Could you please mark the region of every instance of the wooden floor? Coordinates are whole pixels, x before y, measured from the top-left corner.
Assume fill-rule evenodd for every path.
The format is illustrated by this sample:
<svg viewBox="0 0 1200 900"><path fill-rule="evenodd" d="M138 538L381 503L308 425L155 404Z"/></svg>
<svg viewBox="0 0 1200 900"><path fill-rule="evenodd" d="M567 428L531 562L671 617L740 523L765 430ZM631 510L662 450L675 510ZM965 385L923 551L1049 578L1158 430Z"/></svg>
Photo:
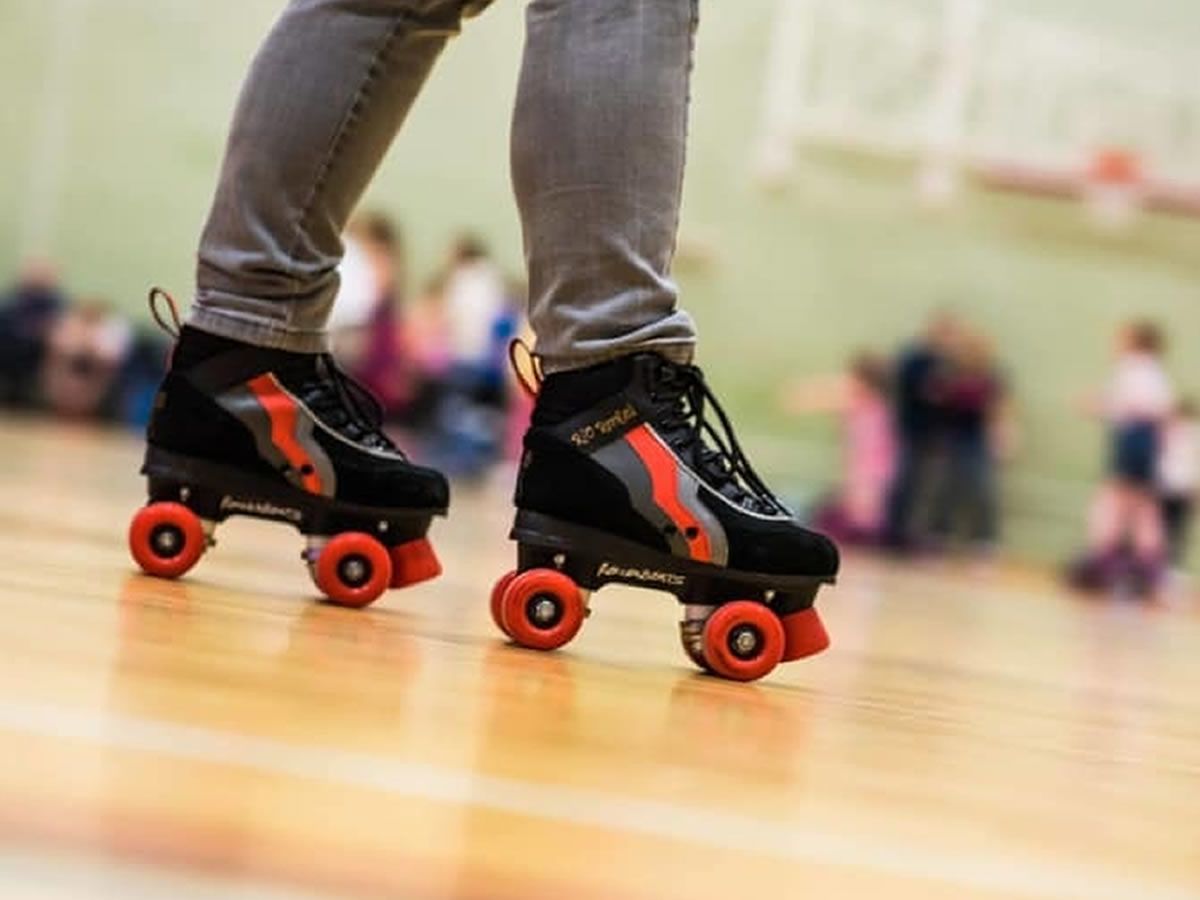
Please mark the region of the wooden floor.
<svg viewBox="0 0 1200 900"><path fill-rule="evenodd" d="M850 559L843 583L820 598L835 646L817 659L785 666L758 686L735 685L696 675L677 648L674 603L665 596L616 588L601 592L582 635L565 651L546 656L505 646L489 623L485 600L493 577L508 565L506 483L457 492L453 518L434 527L447 575L358 613L318 604L299 560L300 539L286 527L236 520L218 533L219 544L183 583L166 583L134 574L124 546L127 517L143 500L134 438L7 420L0 426L0 895L15 897L443 897L554 900L684 898L1200 897L1200 620L1193 606L1082 605L1037 573L896 567L871 560Z"/></svg>

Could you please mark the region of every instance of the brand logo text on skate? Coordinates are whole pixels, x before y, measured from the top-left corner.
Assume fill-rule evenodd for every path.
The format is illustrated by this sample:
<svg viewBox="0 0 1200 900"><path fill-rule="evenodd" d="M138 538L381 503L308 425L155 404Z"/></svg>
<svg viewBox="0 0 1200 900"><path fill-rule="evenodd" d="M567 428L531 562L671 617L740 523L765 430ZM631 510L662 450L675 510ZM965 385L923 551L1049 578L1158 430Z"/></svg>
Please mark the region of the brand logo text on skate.
<svg viewBox="0 0 1200 900"><path fill-rule="evenodd" d="M583 426L572 433L571 438L572 443L579 447L586 447L599 438L609 436L618 429L628 424L637 418L637 412L632 404L627 404L593 423Z"/></svg>
<svg viewBox="0 0 1200 900"><path fill-rule="evenodd" d="M598 566L597 575L601 577L625 579L647 583L655 583L674 587L683 585L686 580L684 576L663 571L637 567L622 567L607 562L603 562Z"/></svg>
<svg viewBox="0 0 1200 900"><path fill-rule="evenodd" d="M226 495L221 498L220 509L224 512L237 512L270 518L280 519L294 523L300 523L303 517L299 509L279 506L266 501L246 500Z"/></svg>

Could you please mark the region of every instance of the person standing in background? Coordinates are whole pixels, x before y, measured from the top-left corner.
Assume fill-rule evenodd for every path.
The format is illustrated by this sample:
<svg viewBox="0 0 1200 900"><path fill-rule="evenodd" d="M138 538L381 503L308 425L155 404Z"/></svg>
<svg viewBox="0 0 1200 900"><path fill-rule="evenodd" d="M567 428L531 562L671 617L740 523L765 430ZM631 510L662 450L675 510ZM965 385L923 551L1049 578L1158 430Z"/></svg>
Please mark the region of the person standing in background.
<svg viewBox="0 0 1200 900"><path fill-rule="evenodd" d="M506 358L501 349L512 335L511 303L508 282L481 239L467 231L457 237L451 247L443 289L449 365L441 389L433 427L426 450L442 469L466 479L482 476L501 453L504 441L507 394L504 373Z"/></svg>
<svg viewBox="0 0 1200 900"><path fill-rule="evenodd" d="M404 241L401 231L386 215L370 212L351 223L349 233L359 247L366 264L371 300L356 346L355 358L344 360L353 376L374 394L388 419L401 414L411 401L414 393L412 363L405 353L404 317L402 309L405 293Z"/></svg>
<svg viewBox="0 0 1200 900"><path fill-rule="evenodd" d="M936 393L944 424L944 431L939 483L936 488L931 517L931 530L936 541L948 541L952 537L957 518L963 519L967 538L978 552L987 554L993 549L999 534L996 462L1006 443L1009 430L1004 416L1006 388L994 362L990 343L984 335L972 330L963 330L959 336L945 372L938 380Z"/></svg>
<svg viewBox="0 0 1200 900"><path fill-rule="evenodd" d="M56 268L47 260L31 259L23 263L16 283L0 297L0 406L27 407L36 405L40 371L48 337L58 319L66 312L68 305Z"/></svg>
<svg viewBox="0 0 1200 900"><path fill-rule="evenodd" d="M86 299L70 307L54 320L46 333L45 348L39 372L39 402L53 414L73 418L114 418L116 414L119 373L134 342L134 332L130 323L112 309L110 303L97 299Z"/></svg>
<svg viewBox="0 0 1200 900"><path fill-rule="evenodd" d="M1151 594L1156 589L1164 568L1164 533L1157 481L1163 428L1175 405L1173 388L1162 362L1165 341L1156 323L1135 320L1118 329L1116 340L1116 364L1104 396L1090 407L1107 421L1110 431L1109 474L1096 495L1090 514L1088 547L1084 557L1073 566L1070 579L1076 586L1086 589L1104 589L1128 580L1137 594Z"/></svg>
<svg viewBox="0 0 1200 900"><path fill-rule="evenodd" d="M505 276L492 260L485 244L475 235L467 233L457 237L452 247L444 290L451 355L456 365L469 368L485 366L491 361L493 327L504 314L509 301Z"/></svg>
<svg viewBox="0 0 1200 900"><path fill-rule="evenodd" d="M896 370L894 396L898 451L896 471L889 493L884 538L885 544L895 551L912 550L916 541L913 524L916 508L928 492L930 474L938 452L943 429L943 414L937 403L937 380L962 331L962 325L953 314L943 310L935 313L928 322L924 333L901 354Z"/></svg>

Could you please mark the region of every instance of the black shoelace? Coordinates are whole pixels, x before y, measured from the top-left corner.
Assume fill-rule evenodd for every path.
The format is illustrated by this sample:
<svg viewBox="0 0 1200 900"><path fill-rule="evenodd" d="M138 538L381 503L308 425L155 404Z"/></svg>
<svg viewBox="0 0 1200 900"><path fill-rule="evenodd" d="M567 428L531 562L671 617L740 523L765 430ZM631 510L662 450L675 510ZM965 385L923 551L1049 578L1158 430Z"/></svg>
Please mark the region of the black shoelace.
<svg viewBox="0 0 1200 900"><path fill-rule="evenodd" d="M656 382L651 392L651 400L659 406L661 417L658 424L668 442L689 461L710 486L743 507L765 514L788 514L787 508L769 489L755 471L741 448L729 418L706 383L700 369L695 366L663 362L656 371ZM705 416L706 408L714 411L721 428L717 429Z"/></svg>
<svg viewBox="0 0 1200 900"><path fill-rule="evenodd" d="M383 413L380 404L368 390L339 368L330 355L322 355L317 358L315 371L301 387L300 394L303 401L321 421L347 438L367 448L399 454L399 450L382 430Z"/></svg>
<svg viewBox="0 0 1200 900"><path fill-rule="evenodd" d="M314 371L306 369L299 373L299 398L321 421L350 440L370 449L390 452L403 457L402 453L382 430L383 412L378 400L364 387L339 368L329 353L317 356ZM155 287L149 291L148 302L151 314L162 330L175 339L179 338L183 328L176 300L163 288ZM160 310L160 305L166 307L166 315Z"/></svg>

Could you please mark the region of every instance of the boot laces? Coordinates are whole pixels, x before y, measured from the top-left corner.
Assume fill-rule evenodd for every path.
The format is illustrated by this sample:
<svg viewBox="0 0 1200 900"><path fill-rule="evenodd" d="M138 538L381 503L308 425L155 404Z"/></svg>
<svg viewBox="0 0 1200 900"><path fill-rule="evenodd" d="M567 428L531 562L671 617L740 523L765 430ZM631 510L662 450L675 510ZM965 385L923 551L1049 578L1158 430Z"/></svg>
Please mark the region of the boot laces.
<svg viewBox="0 0 1200 900"><path fill-rule="evenodd" d="M352 441L372 450L379 450L402 455L396 446L382 430L383 412L378 400L367 389L338 367L330 355L324 354L317 357L315 370L301 388L301 399L321 421Z"/></svg>
<svg viewBox="0 0 1200 900"><path fill-rule="evenodd" d="M656 371L656 382L651 391L652 402L658 403L661 417L658 422L668 443L685 455L705 481L724 496L745 508L765 514L789 514L787 507L773 494L753 468L740 445L728 416L705 381L702 371L694 365L682 365L663 361ZM705 416L710 408L715 414L720 429Z"/></svg>
<svg viewBox="0 0 1200 900"><path fill-rule="evenodd" d="M299 394L305 405L327 425L347 438L369 449L380 450L404 456L382 430L383 412L378 400L367 389L338 367L330 354L317 356L315 371L304 372ZM149 291L148 303L152 316L161 329L175 339L179 338L182 326L177 303L169 292L158 286Z"/></svg>

